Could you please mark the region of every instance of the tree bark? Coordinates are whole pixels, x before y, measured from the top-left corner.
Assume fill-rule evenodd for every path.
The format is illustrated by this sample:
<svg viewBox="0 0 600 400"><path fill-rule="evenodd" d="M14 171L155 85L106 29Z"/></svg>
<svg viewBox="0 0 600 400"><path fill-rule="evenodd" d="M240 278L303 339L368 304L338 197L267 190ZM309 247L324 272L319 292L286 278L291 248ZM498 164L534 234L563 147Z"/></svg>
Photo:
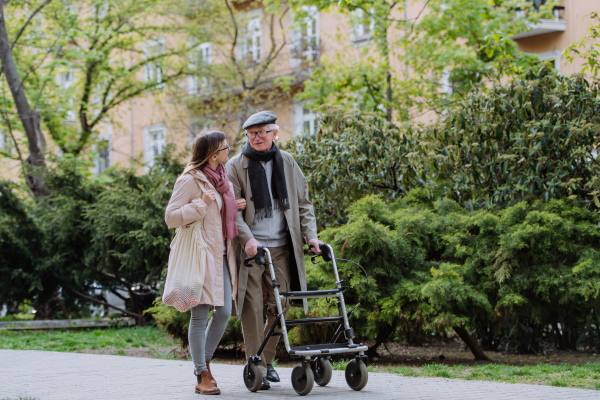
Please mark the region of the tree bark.
<svg viewBox="0 0 600 400"><path fill-rule="evenodd" d="M36 197L48 195L48 192L44 185L43 173L46 167L44 158L45 154L45 140L40 128L40 114L31 108L26 96L14 61L6 27L4 11L5 2L0 0L0 58L7 82L10 89L21 121L29 143L29 156L27 159L27 163L30 167L25 176L28 185Z"/></svg>
<svg viewBox="0 0 600 400"><path fill-rule="evenodd" d="M483 351L478 341L473 338L463 326L454 326L453 329L457 334L468 346L475 357L476 360L492 361Z"/></svg>

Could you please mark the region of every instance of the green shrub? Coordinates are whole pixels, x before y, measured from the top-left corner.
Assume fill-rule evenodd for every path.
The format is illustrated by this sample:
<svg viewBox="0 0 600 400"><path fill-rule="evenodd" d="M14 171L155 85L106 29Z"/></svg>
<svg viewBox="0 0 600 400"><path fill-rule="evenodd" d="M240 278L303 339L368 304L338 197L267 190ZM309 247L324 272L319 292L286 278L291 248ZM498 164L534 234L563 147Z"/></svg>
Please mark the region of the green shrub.
<svg viewBox="0 0 600 400"><path fill-rule="evenodd" d="M345 297L350 304L362 302L353 319L356 332L376 346L398 335L412 343L422 341L427 332L442 332L459 326L466 327L485 349L534 353L543 351L543 343L554 342L559 348L598 347L600 343L596 337L578 341L582 334L598 326L597 308L600 302L600 235L598 214L578 207L569 201L552 200L548 203L520 203L498 212L479 210L470 213L451 200L439 200L433 203L417 204L410 196L395 203L390 211L383 200L370 196L353 204L348 211L349 223L323 232L321 238L333 245L338 256L353 260L364 266L369 274L369 287L361 272L351 263L338 263L342 275L348 278L351 289ZM330 263L319 263L322 271L330 271Z"/></svg>

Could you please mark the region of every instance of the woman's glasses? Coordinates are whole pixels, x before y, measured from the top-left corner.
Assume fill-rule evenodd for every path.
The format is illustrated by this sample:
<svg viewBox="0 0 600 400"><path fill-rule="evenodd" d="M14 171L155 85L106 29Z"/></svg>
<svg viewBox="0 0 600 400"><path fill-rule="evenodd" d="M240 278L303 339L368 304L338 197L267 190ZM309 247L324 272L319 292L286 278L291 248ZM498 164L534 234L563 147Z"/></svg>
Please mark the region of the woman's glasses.
<svg viewBox="0 0 600 400"><path fill-rule="evenodd" d="M225 150L229 150L230 148L230 147L228 144L226 147L219 150L216 152L218 153Z"/></svg>

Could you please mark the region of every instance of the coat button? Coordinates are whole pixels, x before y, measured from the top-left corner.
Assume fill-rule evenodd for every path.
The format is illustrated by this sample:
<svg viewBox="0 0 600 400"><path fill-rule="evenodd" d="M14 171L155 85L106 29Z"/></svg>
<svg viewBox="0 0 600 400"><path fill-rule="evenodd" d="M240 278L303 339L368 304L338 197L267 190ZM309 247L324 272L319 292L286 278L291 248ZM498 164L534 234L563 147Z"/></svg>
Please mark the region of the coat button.
<svg viewBox="0 0 600 400"><path fill-rule="evenodd" d="M252 201L254 201L254 198L252 197L249 199Z"/></svg>

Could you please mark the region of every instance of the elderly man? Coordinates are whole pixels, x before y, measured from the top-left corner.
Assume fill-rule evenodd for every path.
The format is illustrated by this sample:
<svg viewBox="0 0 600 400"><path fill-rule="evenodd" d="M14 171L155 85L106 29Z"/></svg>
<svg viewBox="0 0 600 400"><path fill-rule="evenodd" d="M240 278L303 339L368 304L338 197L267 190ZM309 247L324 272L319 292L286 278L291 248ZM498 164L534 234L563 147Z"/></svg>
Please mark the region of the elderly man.
<svg viewBox="0 0 600 400"><path fill-rule="evenodd" d="M297 163L289 153L280 150L274 142L279 128L275 123L277 117L273 111L262 111L251 116L244 124L248 139L240 154L233 157L226 165L228 176L233 185L236 199L244 197L247 201L247 210L238 212L237 223L239 234L238 240L245 249L241 257L255 257L258 246L269 247L281 291L307 290L302 237L320 253L315 216L312 204L309 199L308 186L305 178ZM269 269L254 263L252 268L244 268L240 259L238 286L238 314L241 318L247 359L256 354L275 318L276 308L273 288ZM261 390L270 389L270 382L279 382L279 376L271 364L274 358L279 336L273 336L263 351L261 368L264 377ZM266 286L268 311L266 325L263 319L263 286ZM305 299L298 305L307 308ZM286 317L289 308L284 305Z"/></svg>

